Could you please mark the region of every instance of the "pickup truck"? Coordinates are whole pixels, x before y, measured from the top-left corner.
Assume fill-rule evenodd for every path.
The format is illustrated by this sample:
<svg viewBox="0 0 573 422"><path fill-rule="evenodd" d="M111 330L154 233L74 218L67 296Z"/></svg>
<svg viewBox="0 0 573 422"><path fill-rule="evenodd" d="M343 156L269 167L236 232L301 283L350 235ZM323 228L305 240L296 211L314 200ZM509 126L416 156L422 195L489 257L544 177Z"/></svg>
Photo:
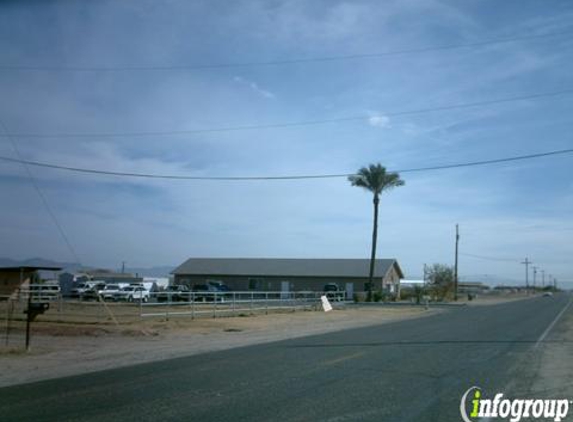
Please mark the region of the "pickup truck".
<svg viewBox="0 0 573 422"><path fill-rule="evenodd" d="M187 286L183 285L169 285L165 290L157 293L156 296L158 302L167 302L186 301L190 301L190 295L191 291Z"/></svg>

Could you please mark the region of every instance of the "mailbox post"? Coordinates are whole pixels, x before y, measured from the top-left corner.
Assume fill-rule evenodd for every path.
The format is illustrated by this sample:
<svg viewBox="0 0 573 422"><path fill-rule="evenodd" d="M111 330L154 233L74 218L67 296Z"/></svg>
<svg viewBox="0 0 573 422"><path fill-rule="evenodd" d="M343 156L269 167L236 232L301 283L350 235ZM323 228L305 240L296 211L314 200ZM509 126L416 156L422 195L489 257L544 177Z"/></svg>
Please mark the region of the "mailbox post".
<svg viewBox="0 0 573 422"><path fill-rule="evenodd" d="M26 345L25 343L26 350L29 350L30 340L30 329L31 323L38 315L42 314L49 309L49 303L35 302L32 301L32 293L30 292L28 297L28 301L27 308L24 312L25 312L27 316L26 321Z"/></svg>

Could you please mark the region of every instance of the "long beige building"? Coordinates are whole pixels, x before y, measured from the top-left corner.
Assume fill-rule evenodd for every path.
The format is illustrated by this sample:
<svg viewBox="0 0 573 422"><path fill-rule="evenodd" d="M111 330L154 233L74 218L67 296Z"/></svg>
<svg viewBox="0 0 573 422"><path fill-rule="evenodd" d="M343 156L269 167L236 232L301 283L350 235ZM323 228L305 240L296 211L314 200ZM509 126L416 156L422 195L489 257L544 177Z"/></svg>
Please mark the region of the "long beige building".
<svg viewBox="0 0 573 422"><path fill-rule="evenodd" d="M322 291L326 283L336 283L340 289L349 292L361 292L367 289L370 260L366 259L282 259L260 258L190 258L172 272L176 284L183 284L191 287L211 281L221 281L235 291L257 290L262 291ZM404 275L396 259L379 259L375 261L374 284L374 290L382 290L393 293L398 293L400 280Z"/></svg>

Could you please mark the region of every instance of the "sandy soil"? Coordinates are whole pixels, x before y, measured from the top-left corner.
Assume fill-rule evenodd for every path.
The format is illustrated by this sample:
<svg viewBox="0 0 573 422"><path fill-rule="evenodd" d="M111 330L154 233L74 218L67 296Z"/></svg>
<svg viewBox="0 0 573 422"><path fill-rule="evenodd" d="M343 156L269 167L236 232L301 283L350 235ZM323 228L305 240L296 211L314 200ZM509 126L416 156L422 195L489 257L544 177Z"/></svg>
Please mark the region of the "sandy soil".
<svg viewBox="0 0 573 422"><path fill-rule="evenodd" d="M316 311L304 311L242 317L191 319L186 318L158 321L146 320L121 326L96 324L84 325L46 322L34 324L31 350L26 353L20 349L6 348L0 354L0 386L5 386L95 371L237 347L336 331L345 329L391 322L406 319L427 316L441 311L418 308L348 308L327 313ZM11 335L23 343L22 327Z"/></svg>

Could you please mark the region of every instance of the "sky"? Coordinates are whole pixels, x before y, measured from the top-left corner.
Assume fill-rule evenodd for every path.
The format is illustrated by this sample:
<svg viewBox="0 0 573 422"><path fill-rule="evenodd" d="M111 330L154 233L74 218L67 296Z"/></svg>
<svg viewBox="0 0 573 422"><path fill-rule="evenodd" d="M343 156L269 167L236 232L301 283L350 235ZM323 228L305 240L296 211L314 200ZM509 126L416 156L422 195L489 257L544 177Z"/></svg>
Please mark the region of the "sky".
<svg viewBox="0 0 573 422"><path fill-rule="evenodd" d="M371 163L380 163L392 171L511 157L573 148L570 128L573 91L573 3L566 1L442 1L438 0L356 1L321 0L113 1L2 1L0 9L0 156L67 166L111 171L196 176L258 176L350 174ZM372 194L350 185L346 178L242 181L155 180L66 172L0 160L0 256L16 259L39 257L100 267L177 265L192 257L370 258L372 215ZM454 264L455 224L460 226L460 279L511 284L524 283L526 257L541 271L562 283L573 282L573 208L572 153L502 164L400 174L406 185L383 194L380 208L378 258L397 258L408 279L421 277L424 264ZM491 101L517 97L522 99L497 103ZM450 107L482 102L485 106ZM562 93L554 96L534 97L541 93Z"/></svg>

